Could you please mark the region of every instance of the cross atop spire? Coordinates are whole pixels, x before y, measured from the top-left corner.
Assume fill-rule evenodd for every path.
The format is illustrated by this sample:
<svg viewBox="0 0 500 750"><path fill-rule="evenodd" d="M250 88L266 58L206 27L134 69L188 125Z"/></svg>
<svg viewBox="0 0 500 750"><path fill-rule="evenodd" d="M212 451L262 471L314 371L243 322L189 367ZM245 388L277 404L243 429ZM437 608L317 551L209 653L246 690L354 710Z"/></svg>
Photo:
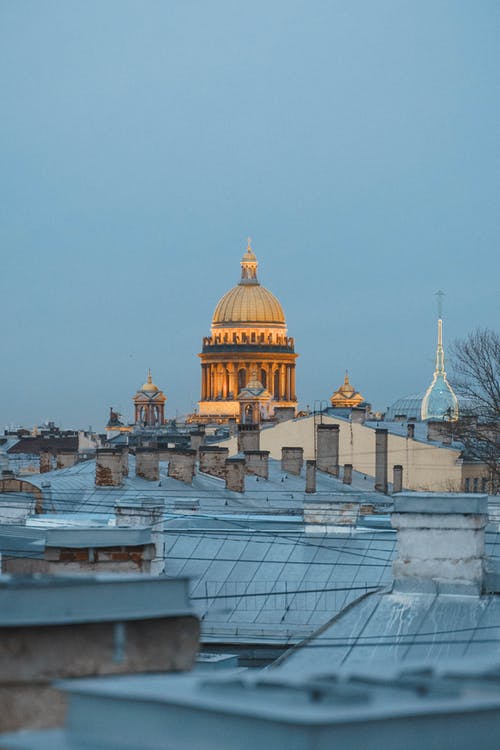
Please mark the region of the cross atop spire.
<svg viewBox="0 0 500 750"><path fill-rule="evenodd" d="M443 298L445 295L443 291L442 290L438 290L435 295L437 299L438 311L438 318L442 320L442 302Z"/></svg>

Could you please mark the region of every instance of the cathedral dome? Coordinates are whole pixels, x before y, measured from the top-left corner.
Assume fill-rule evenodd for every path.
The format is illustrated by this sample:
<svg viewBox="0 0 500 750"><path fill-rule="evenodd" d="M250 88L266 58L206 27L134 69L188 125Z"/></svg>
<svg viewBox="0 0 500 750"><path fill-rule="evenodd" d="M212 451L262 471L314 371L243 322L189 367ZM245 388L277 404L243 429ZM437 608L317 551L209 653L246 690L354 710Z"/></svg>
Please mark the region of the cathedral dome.
<svg viewBox="0 0 500 750"><path fill-rule="evenodd" d="M263 324L267 323L285 325L285 319L284 312L278 299L267 289L259 285L243 285L239 284L225 294L217 304L212 321L213 325L258 323Z"/></svg>
<svg viewBox="0 0 500 750"><path fill-rule="evenodd" d="M216 306L211 325L218 326L226 326L242 324L246 325L257 324L266 326L266 324L284 326L286 323L283 309L277 298L268 290L261 286L257 278L257 261L249 243L247 249L241 260L242 272L240 283L225 294L220 300Z"/></svg>

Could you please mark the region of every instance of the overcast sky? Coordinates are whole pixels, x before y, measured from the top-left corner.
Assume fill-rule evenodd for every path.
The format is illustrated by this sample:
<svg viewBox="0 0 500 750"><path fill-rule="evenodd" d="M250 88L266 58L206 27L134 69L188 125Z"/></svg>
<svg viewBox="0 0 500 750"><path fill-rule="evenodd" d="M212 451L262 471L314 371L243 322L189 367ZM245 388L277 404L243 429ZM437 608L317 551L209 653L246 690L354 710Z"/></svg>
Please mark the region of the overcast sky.
<svg viewBox="0 0 500 750"><path fill-rule="evenodd" d="M249 235L260 264L260 280L280 298L297 348L297 393L303 406L330 397L348 367L352 382L376 408L382 409L398 397L426 389L433 373L435 344L436 290L444 289L445 344L479 326L499 327L500 154L500 2L484 0L251 1L128 0L0 0L0 297L2 308L0 383L0 425L41 423L47 417L67 426L103 428L111 404L131 417L131 397L145 379L148 365L166 394L169 417L191 410L199 397L200 373L198 354L218 298L239 280L239 262Z"/></svg>

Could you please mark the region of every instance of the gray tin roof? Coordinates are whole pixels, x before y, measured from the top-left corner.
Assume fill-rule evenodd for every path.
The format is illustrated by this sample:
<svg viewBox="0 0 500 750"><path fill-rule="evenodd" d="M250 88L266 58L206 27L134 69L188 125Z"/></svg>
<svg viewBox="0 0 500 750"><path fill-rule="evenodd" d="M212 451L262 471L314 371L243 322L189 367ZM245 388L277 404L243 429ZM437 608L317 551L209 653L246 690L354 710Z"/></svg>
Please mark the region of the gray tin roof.
<svg viewBox="0 0 500 750"><path fill-rule="evenodd" d="M121 575L65 576L44 576L22 577L0 576L0 627L51 625L90 622L136 620L177 616L194 614L189 599L188 579L184 578L170 578L128 574Z"/></svg>

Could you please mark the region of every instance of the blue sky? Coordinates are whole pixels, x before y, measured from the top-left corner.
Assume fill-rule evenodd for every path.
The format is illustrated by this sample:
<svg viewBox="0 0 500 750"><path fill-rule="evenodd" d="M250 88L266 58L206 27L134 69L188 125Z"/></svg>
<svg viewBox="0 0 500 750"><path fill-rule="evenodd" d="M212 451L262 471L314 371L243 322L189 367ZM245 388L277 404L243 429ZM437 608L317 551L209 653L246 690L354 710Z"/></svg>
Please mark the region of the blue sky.
<svg viewBox="0 0 500 750"><path fill-rule="evenodd" d="M498 2L282 0L262 2L126 1L0 1L0 297L3 308L0 425L56 420L65 426L103 426L110 404L131 415L131 396L144 380L148 366L167 395L168 416L188 412L199 397L199 350L218 298L239 280L239 260L249 234L260 263L260 280L281 299L298 353L297 388L302 405L330 396L348 367L353 384L379 409L400 396L427 388L434 366L436 289L445 289L445 344L478 326L498 328L500 133L500 6Z"/></svg>

